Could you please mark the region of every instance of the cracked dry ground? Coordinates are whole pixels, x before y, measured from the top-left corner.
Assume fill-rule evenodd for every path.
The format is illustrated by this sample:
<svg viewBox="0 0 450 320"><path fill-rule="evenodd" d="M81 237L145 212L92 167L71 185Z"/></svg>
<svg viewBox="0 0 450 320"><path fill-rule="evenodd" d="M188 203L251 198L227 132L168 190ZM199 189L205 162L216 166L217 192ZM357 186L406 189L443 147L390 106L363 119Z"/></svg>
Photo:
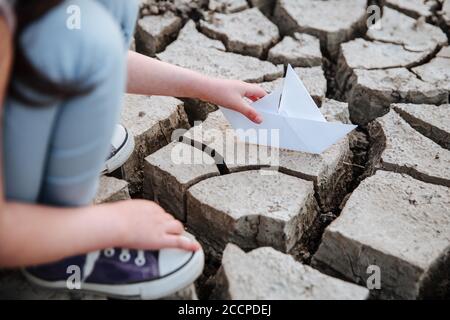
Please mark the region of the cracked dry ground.
<svg viewBox="0 0 450 320"><path fill-rule="evenodd" d="M450 24L450 1L396 0L373 1L359 0L249 0L173 1L143 1L134 44L136 51L213 76L238 79L261 84L269 92L281 83L285 66L291 63L328 120L359 124L358 129L320 155L258 147L232 139L224 140L210 131L225 133L230 127L216 106L195 100L160 97L126 96L122 121L135 134L136 146L134 154L121 171L109 177L103 177L96 202L114 201L131 197L154 200L183 222L202 244L207 255L207 264L203 276L192 286L170 298L279 299L401 299L448 298L450 293L450 50L448 43ZM70 296L30 287L14 271L2 275L2 291L23 298L96 298L92 296ZM375 28L366 29L367 7L374 3L383 6L382 18ZM381 270L381 290L367 290L366 284L372 264ZM178 164L173 159L182 153L203 161ZM273 167L273 154L278 154L277 167ZM200 141L207 147L204 152L195 143ZM225 165L216 165L218 158L223 158Z"/></svg>

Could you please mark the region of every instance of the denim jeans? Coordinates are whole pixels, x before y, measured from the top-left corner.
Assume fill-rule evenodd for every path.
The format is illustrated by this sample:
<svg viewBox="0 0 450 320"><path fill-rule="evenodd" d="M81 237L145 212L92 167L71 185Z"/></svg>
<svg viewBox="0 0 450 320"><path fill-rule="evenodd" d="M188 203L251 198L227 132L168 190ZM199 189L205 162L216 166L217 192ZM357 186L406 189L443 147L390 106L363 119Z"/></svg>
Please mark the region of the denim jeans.
<svg viewBox="0 0 450 320"><path fill-rule="evenodd" d="M45 14L42 18L28 26L20 36L20 42L29 61L44 75L55 82L69 86L88 86L93 89L88 93L67 99L49 99L46 105L37 107L28 105L8 96L4 106L3 129L3 173L6 198L10 201L33 203L41 203L60 206L81 206L91 203L96 193L100 173L109 151L110 140L119 117L122 100L126 84L126 53L135 25L138 7L137 1L123 0L73 0L64 2ZM68 28L66 22L73 12L67 9L74 4L79 12L80 29ZM34 93L22 83L18 83L19 89L45 99L42 93ZM16 81L13 74L12 81Z"/></svg>

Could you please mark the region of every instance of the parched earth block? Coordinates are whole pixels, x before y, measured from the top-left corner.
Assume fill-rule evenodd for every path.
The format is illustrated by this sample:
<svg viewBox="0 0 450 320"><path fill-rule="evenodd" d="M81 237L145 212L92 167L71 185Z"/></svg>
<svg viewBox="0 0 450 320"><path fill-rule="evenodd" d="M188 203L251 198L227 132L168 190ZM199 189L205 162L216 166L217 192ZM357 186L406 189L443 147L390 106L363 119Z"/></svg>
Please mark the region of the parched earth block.
<svg viewBox="0 0 450 320"><path fill-rule="evenodd" d="M329 274L336 275L362 285L369 283L374 284L374 275L379 277L379 289L371 290L371 294L379 298L388 299L407 299L449 297L450 257L450 188L426 183L416 180L409 176L380 170L375 175L364 180L352 194L340 215L325 231L320 247L313 258L312 265Z"/></svg>
<svg viewBox="0 0 450 320"><path fill-rule="evenodd" d="M136 31L136 50L141 53L146 55L153 56L158 52L162 51L177 34L182 26L182 19L169 11L162 15L152 15L146 16L138 20Z"/></svg>
<svg viewBox="0 0 450 320"><path fill-rule="evenodd" d="M100 203L113 202L117 201L130 199L130 196L128 188L128 182L113 177L103 176L100 179L96 197L95 196L94 203L96 204Z"/></svg>
<svg viewBox="0 0 450 320"><path fill-rule="evenodd" d="M277 44L269 50L267 60L272 62L275 64L290 64L294 67L307 67L322 66L322 54L320 50L320 42L318 38L304 33L296 33L292 36L285 36L282 41Z"/></svg>
<svg viewBox="0 0 450 320"><path fill-rule="evenodd" d="M429 138L444 148L450 150L450 104L443 105L439 106L431 105L401 104L395 104L393 107L397 113L398 113L416 130L425 136Z"/></svg>
<svg viewBox="0 0 450 320"><path fill-rule="evenodd" d="M319 38L321 43L321 49L333 56L337 56L340 44L354 38L365 31L366 27L366 16L367 0L350 0L344 1L334 0L324 1L306 0L302 1L292 0L278 0L274 12L274 19L279 27L282 34L293 34L294 32L307 33L315 36Z"/></svg>
<svg viewBox="0 0 450 320"><path fill-rule="evenodd" d="M188 20L184 26L180 31L176 40L175 48L179 48L181 46L193 46L205 48L216 49L220 51L226 51L225 45L219 40L215 40L208 37L202 33L198 31L195 22L192 20ZM201 66L197 67L200 68Z"/></svg>
<svg viewBox="0 0 450 320"><path fill-rule="evenodd" d="M448 103L448 91L417 78L416 75L405 68L393 68L391 69L381 69L371 70L355 69L348 82L349 86L348 97L350 115L353 123L362 125L366 124L372 120L385 114L390 110L391 103L400 103L433 104L438 105Z"/></svg>
<svg viewBox="0 0 450 320"><path fill-rule="evenodd" d="M188 188L204 179L219 175L219 171L212 158L202 151L187 144L179 142L173 142L145 158L144 165L144 197L157 202L168 212L172 214L178 219L182 221L186 221L186 192Z"/></svg>
<svg viewBox="0 0 450 320"><path fill-rule="evenodd" d="M399 44L403 45L406 50L417 52L421 50L430 54L447 44L448 40L444 32L439 28L433 25L427 23L422 19L414 19L400 12L387 7L383 8L383 15L379 22L380 28L370 28L367 32L368 39L391 43Z"/></svg>
<svg viewBox="0 0 450 320"><path fill-rule="evenodd" d="M373 143L369 157L370 158L369 168L376 169L380 168L384 170L409 174L417 179L430 183L437 184L450 187L450 151L442 147L430 139L422 135L408 124L399 114L391 110L388 114L370 123L368 127L370 136Z"/></svg>
<svg viewBox="0 0 450 320"><path fill-rule="evenodd" d="M142 171L143 162L145 157L171 142L172 134L175 129L182 128L189 128L187 117L183 106L183 102L177 99L169 97L130 95L126 95L122 115L122 122L135 138L135 149L130 157L121 169L124 177L130 184L130 193L134 194L142 191L142 184L143 180Z"/></svg>
<svg viewBox="0 0 450 320"><path fill-rule="evenodd" d="M412 71L421 79L439 88L446 90L450 93L450 60L449 47L444 47L437 55L437 56L427 63L416 67L412 68Z"/></svg>
<svg viewBox="0 0 450 320"><path fill-rule="evenodd" d="M433 15L434 10L436 10L438 6L438 1L434 0L382 0L383 4L389 7L399 11L413 18L425 17L427 18Z"/></svg>
<svg viewBox="0 0 450 320"><path fill-rule="evenodd" d="M290 256L277 251L269 247L259 248L246 253L233 244L228 244L223 254L222 265L214 278L215 286L212 297L218 299L243 300L263 300L267 299L280 300L359 300L366 299L369 294L367 289L326 275L296 261Z"/></svg>
<svg viewBox="0 0 450 320"><path fill-rule="evenodd" d="M285 252L289 251L300 239L303 233L309 229L317 214L318 210L314 195L314 186L312 182L304 180L277 172L265 172L261 170L251 170L213 177L202 181L189 188L187 194L187 226L204 245L207 250L219 254L229 242L235 243L244 249L251 249L262 246L270 246Z"/></svg>
<svg viewBox="0 0 450 320"><path fill-rule="evenodd" d="M228 51L261 58L267 51L267 50L279 40L279 34L277 26L262 14L258 8L254 8L230 14L214 13L205 20L200 20L200 27L203 33L214 39L221 40L225 45Z"/></svg>
<svg viewBox="0 0 450 320"><path fill-rule="evenodd" d="M366 70L381 69L405 67L406 68L416 65L428 58L429 53L421 51L417 52L406 50L403 45L376 41L370 41L360 38L341 44L341 50L338 59L338 63L336 75L336 82L343 93L347 89L348 80L353 74L355 69L362 69Z"/></svg>
<svg viewBox="0 0 450 320"><path fill-rule="evenodd" d="M335 122L339 122L349 124L351 124L349 112L347 103L331 99L325 98L321 107L320 111L328 121Z"/></svg>

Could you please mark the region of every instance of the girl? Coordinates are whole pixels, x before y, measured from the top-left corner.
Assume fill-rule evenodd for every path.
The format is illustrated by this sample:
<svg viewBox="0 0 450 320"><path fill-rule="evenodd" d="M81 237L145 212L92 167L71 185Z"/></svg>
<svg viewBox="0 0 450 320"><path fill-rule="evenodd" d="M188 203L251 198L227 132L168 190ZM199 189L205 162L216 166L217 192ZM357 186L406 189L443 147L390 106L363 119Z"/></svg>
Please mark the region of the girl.
<svg viewBox="0 0 450 320"><path fill-rule="evenodd" d="M0 267L26 267L23 272L30 281L51 288L66 288L66 281L72 272L80 270L82 289L109 295L124 297L158 298L176 291L193 282L201 273L203 266L203 253L198 243L183 236L183 225L152 201L132 200L92 206L100 172L115 165L105 165L113 136L121 141L112 143L120 146L126 144L126 130L115 125L118 120L123 93L197 98L239 111L255 122L261 122L260 116L245 102L244 97L255 100L267 94L260 87L242 82L212 78L126 50L134 30L138 8L137 1L111 0L26 0L20 1L0 0L0 106L2 110L2 163L0 172L3 182L0 186ZM80 14L81 29L72 29L67 26L68 6L75 6Z"/></svg>

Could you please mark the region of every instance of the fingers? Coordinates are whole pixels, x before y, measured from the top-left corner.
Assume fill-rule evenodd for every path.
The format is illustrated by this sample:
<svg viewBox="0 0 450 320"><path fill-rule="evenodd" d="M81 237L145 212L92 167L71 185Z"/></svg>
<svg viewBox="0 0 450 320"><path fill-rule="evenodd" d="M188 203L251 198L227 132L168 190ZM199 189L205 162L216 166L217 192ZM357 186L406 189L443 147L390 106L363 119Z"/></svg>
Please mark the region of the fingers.
<svg viewBox="0 0 450 320"><path fill-rule="evenodd" d="M200 249L200 244L194 240L192 240L184 236L180 235L168 235L170 234L166 235L162 241L164 247L177 248L189 251L196 251Z"/></svg>
<svg viewBox="0 0 450 320"><path fill-rule="evenodd" d="M183 224L177 220L174 220L166 222L165 227L166 234L164 235L162 240L162 244L164 248L177 248L189 251L195 251L201 248L199 243L183 235L184 231Z"/></svg>
<svg viewBox="0 0 450 320"><path fill-rule="evenodd" d="M175 219L174 216L166 212L165 212L161 214L161 218L164 220L173 220Z"/></svg>
<svg viewBox="0 0 450 320"><path fill-rule="evenodd" d="M252 100L253 101L255 101L267 95L267 93L264 89L259 86L255 84L252 84L246 83L246 91L244 96Z"/></svg>
<svg viewBox="0 0 450 320"><path fill-rule="evenodd" d="M238 110L236 110L240 112L244 115L250 120L258 124L262 122L263 121L262 117L254 108L249 105L248 105L243 99L241 103L238 107Z"/></svg>
<svg viewBox="0 0 450 320"><path fill-rule="evenodd" d="M179 235L183 233L184 232L184 228L182 224L182 223L177 220L173 219L173 220L165 222L164 227L166 232L170 234L177 235Z"/></svg>
<svg viewBox="0 0 450 320"><path fill-rule="evenodd" d="M256 101L268 94L264 89L257 85L248 83L245 83L246 89L244 96L252 100L252 101ZM263 120L260 114L258 114L256 110L245 102L243 99L240 107L239 111L252 121L258 124L262 122Z"/></svg>
<svg viewBox="0 0 450 320"><path fill-rule="evenodd" d="M200 249L200 245L196 241L186 237L187 236L183 236L184 231L184 227L182 223L175 219L171 219L173 220L166 221L164 226L166 234L165 234L163 242L164 247L168 247L177 248L189 251L195 251Z"/></svg>

